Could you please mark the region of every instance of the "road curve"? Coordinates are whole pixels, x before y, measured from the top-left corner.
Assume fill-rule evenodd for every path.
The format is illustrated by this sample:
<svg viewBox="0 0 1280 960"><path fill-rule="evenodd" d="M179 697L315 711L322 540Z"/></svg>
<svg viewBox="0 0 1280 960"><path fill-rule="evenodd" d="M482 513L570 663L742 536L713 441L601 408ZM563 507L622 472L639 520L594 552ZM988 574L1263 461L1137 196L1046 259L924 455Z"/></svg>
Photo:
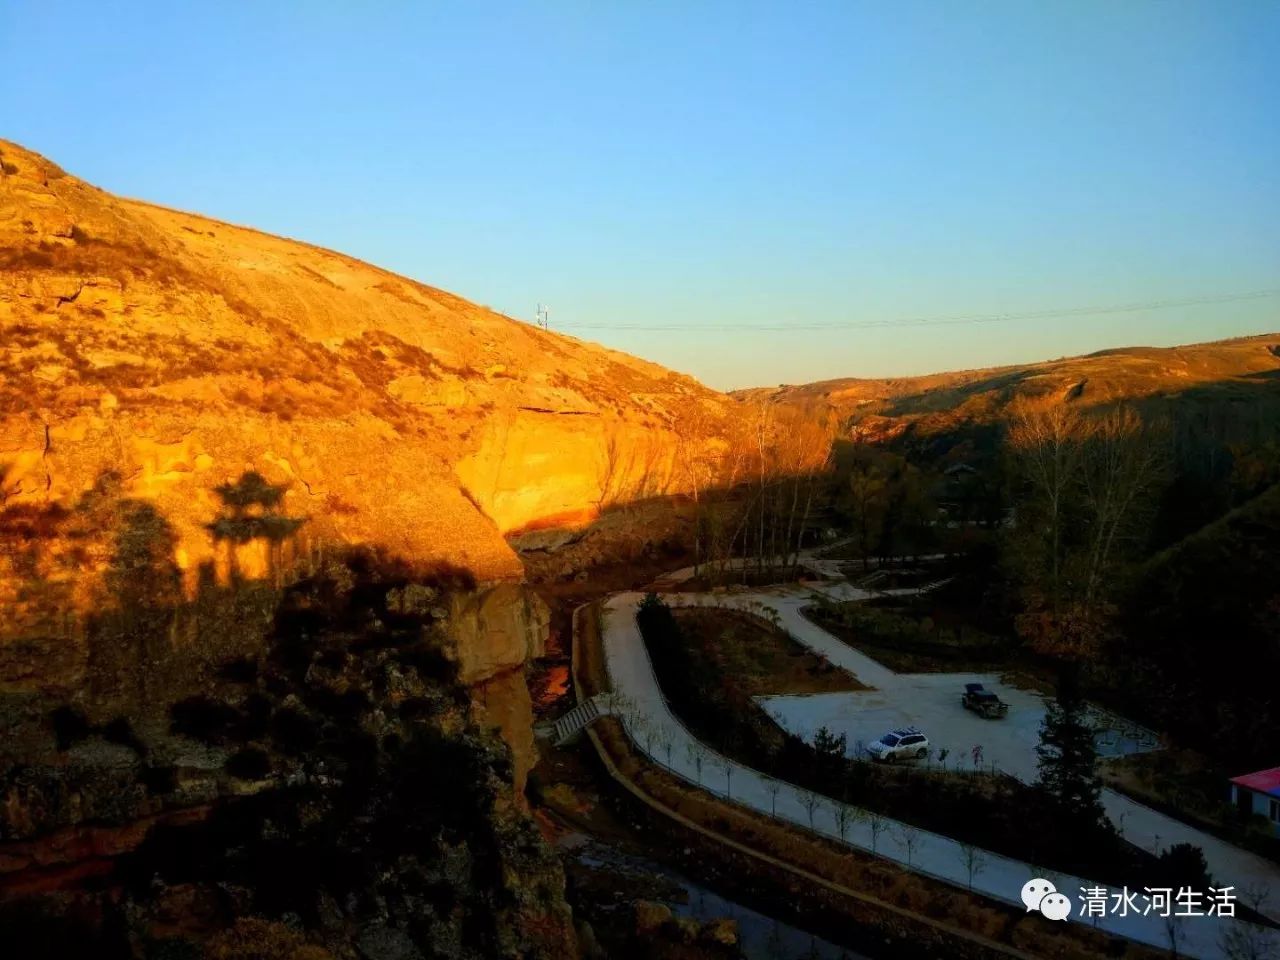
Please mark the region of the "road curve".
<svg viewBox="0 0 1280 960"><path fill-rule="evenodd" d="M614 692L627 703L619 718L637 749L679 777L754 810L818 832L855 849L874 853L913 871L1021 907L1020 893L1024 883L1033 877L1044 876L1077 905L1081 888L1102 886L1086 879L1049 871L990 851L976 850L957 841L886 818L869 818L851 812L842 832L837 803L823 798L814 805L811 793L726 758L696 739L673 714L662 694L634 617L641 593L621 593L605 601L602 637L606 666ZM1266 956L1268 948L1280 952L1280 940L1272 932L1233 918L1202 915L1170 920L1155 915L1110 915L1090 920L1100 930L1167 950L1175 937L1179 954L1209 960L1228 960L1228 937L1247 935L1256 942L1270 936L1275 941L1256 956ZM758 603L778 607L779 590L735 594L734 605ZM683 594L666 598L682 604L722 602L727 598L709 595ZM821 632L834 644L845 646L806 620L809 629L796 638L805 643L810 630ZM968 865L976 859L978 865L971 878Z"/></svg>

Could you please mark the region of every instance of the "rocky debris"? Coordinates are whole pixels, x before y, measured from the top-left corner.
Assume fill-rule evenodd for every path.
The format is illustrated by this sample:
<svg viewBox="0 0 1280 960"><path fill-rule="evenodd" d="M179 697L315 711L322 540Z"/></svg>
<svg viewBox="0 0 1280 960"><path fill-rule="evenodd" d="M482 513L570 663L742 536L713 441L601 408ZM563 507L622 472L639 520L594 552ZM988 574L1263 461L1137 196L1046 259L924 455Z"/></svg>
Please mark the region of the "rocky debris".
<svg viewBox="0 0 1280 960"><path fill-rule="evenodd" d="M0 841L27 840L64 826L88 822L120 826L150 814L146 790L139 781L140 763L132 750L96 739L71 748L55 763L12 767L0 774Z"/></svg>
<svg viewBox="0 0 1280 960"><path fill-rule="evenodd" d="M703 926L701 933L702 937L711 943L726 947L736 947L739 942L738 928L736 922L727 918L718 918L710 921Z"/></svg>
<svg viewBox="0 0 1280 960"><path fill-rule="evenodd" d="M673 915L671 909L665 905L644 900L639 900L633 906L635 917L635 932L641 936L651 934L663 926L671 922Z"/></svg>
<svg viewBox="0 0 1280 960"><path fill-rule="evenodd" d="M689 960L704 960L737 958L742 956L736 922L726 918L715 918L701 923L696 918L674 914L671 908L661 903L642 899L632 902L634 936L625 955L638 957L685 958Z"/></svg>
<svg viewBox="0 0 1280 960"><path fill-rule="evenodd" d="M356 946L359 956L365 960L426 960L425 956L418 948L406 931L380 925L371 925L361 932L356 941Z"/></svg>
<svg viewBox="0 0 1280 960"><path fill-rule="evenodd" d="M0 835L1 906L20 893L50 916L62 917L87 895L79 890L86 860L117 892L93 903L95 936L199 945L237 955L289 956L574 958L577 949L560 866L514 795L511 753L476 723L470 693L460 682L444 621L433 610L457 607L448 589L380 579L357 554L345 566L284 591L263 656L226 665L209 691L171 704L168 727L114 721L103 728L123 743L107 741L99 727L71 711L54 724L62 749L50 739L44 762L10 770ZM33 930L0 917L0 931L19 942Z"/></svg>

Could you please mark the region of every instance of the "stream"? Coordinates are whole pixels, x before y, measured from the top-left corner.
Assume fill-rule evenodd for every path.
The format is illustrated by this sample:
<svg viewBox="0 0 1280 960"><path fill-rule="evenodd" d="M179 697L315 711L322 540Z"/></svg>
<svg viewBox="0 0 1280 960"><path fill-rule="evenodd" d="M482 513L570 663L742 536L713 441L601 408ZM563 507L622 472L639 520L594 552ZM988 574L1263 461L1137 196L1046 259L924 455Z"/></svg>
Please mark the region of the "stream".
<svg viewBox="0 0 1280 960"><path fill-rule="evenodd" d="M667 905L675 916L685 916L704 922L719 918L729 918L737 923L742 953L750 960L871 960L869 955L847 949L723 897L671 869L649 860L626 853L582 833L572 833L561 838L557 845L581 865L625 878L632 878L659 888L660 892L646 898Z"/></svg>

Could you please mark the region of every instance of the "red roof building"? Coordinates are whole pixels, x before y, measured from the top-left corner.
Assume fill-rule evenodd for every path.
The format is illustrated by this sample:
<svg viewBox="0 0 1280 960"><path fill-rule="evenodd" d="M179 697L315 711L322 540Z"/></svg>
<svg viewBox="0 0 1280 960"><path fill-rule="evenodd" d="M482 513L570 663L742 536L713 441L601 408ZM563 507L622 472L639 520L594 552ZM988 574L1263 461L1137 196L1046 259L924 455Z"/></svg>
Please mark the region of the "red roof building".
<svg viewBox="0 0 1280 960"><path fill-rule="evenodd" d="M1280 837L1280 766L1237 777L1231 779L1231 798L1233 803L1243 814L1260 816L1269 820L1276 835Z"/></svg>

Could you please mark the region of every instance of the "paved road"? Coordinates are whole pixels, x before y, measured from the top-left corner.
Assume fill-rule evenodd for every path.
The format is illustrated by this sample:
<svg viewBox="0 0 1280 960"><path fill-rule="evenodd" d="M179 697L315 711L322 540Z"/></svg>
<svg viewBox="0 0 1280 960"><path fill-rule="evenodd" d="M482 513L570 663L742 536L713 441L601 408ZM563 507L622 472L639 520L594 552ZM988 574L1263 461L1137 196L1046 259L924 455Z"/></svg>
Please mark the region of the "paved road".
<svg viewBox="0 0 1280 960"><path fill-rule="evenodd" d="M850 745L869 743L894 727L914 725L927 732L934 747L949 749L949 765L972 766L972 747L982 746L983 766L997 769L1030 784L1038 777L1036 748L1046 703L1040 694L1004 685L995 674L899 674L822 630L800 613L813 591L781 589L757 592L733 603L763 602L778 612L782 624L797 640L852 673L875 690L808 697L764 698L763 705L791 730L807 736L824 724L835 733L845 732ZM1211 875L1220 884L1233 886L1239 891L1250 889L1272 891L1259 912L1280 923L1280 866L1112 790L1102 790L1102 806L1127 841L1154 854L1178 843L1190 843L1202 848ZM978 682L997 690L1010 705L1009 716L1001 721L985 720L959 706L959 696L965 682ZM1126 735L1122 723L1110 742L1115 753L1139 752L1155 745Z"/></svg>
<svg viewBox="0 0 1280 960"><path fill-rule="evenodd" d="M966 888L971 882L974 890L1001 901L1021 906L1021 886L1033 876L1044 876L1070 897L1078 910L1080 888L1100 886L1082 878L1054 873L987 851L977 851L979 867L970 879L965 846L954 840L883 818L860 818L841 829L836 804L823 800L810 811L807 792L723 757L695 739L672 714L661 693L634 619L640 593L626 593L613 596L605 605L604 642L607 668L615 691L629 703L621 719L636 747L677 775L765 814L776 811L776 816L902 864L912 870ZM1167 950L1172 929L1182 955L1216 960L1230 956L1224 946L1226 937L1247 935L1258 941L1271 933L1232 918L1199 916L1170 921L1154 915L1111 915L1091 920L1101 929ZM806 596L793 591L773 590L727 596L686 594L666 598L676 603L729 603L742 606L764 603L778 611L786 628L834 662L841 664L850 648L798 615ZM890 685L898 675L867 657L852 671L872 686ZM833 592L855 600L860 592L845 583ZM1280 953L1280 938L1272 947Z"/></svg>

